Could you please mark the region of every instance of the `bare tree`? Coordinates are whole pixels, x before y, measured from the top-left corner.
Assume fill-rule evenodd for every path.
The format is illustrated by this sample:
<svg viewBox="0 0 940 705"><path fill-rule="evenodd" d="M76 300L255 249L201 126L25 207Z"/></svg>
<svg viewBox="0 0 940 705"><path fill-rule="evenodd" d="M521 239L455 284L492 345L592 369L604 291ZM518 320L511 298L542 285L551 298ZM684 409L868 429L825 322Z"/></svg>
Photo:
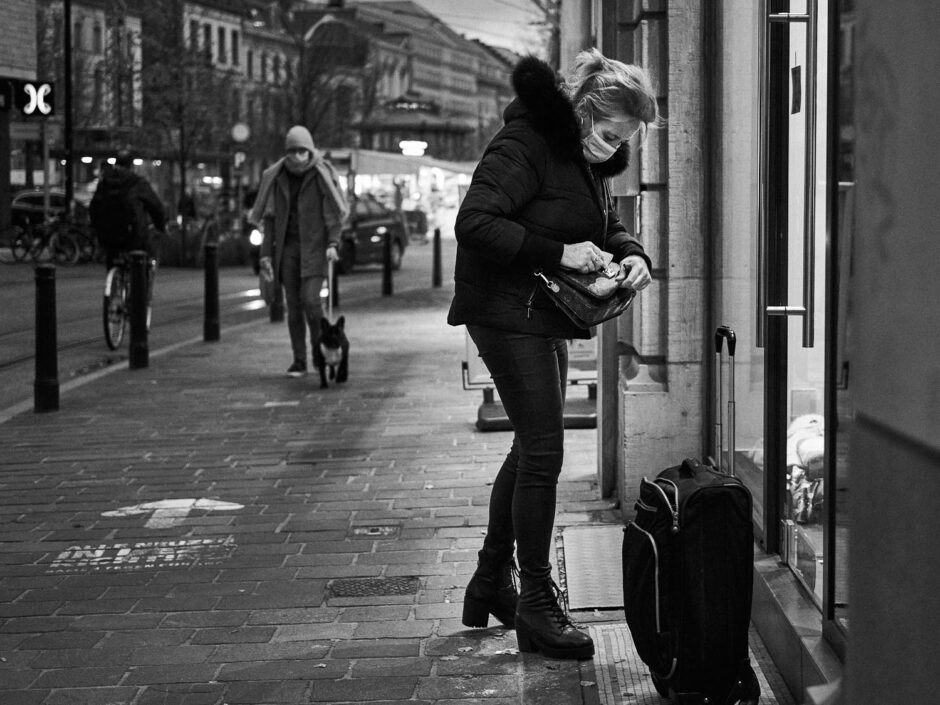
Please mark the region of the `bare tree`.
<svg viewBox="0 0 940 705"><path fill-rule="evenodd" d="M142 79L144 100L144 119L145 137L153 148L169 155L179 170L179 201L185 196L188 169L194 159L202 155L217 155L223 148L229 122L219 117L232 114L232 94L228 87L232 77L214 65L210 47L199 46L197 37L184 37L183 26L185 0L162 0L141 4L143 27L142 37L143 49Z"/></svg>

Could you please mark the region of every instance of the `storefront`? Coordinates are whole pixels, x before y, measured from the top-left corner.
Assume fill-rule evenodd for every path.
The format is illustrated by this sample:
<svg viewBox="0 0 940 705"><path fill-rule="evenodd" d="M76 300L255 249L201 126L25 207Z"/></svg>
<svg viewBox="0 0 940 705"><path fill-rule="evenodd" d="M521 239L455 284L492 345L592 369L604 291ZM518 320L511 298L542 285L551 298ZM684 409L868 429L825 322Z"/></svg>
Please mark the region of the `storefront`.
<svg viewBox="0 0 940 705"><path fill-rule="evenodd" d="M602 380L617 379L616 399L602 409L600 486L619 495L625 519L629 517L640 479L691 455L734 456L734 467L754 495L754 532L758 539L753 620L792 692L801 700L807 687L836 681L842 673L849 630L849 495L848 438L854 423L850 281L853 237L852 14L837 0L725 0L717 3L673 2L639 3L628 10L613 2L594 3L587 36L595 36L605 54L647 67L660 94L661 127L652 130L639 155L639 195L616 191L622 219L635 226L654 263L654 282L628 316L601 331L600 405L611 388ZM719 413L713 391L717 372L710 332L723 323L737 331L735 443L714 451L712 430Z"/></svg>
<svg viewBox="0 0 940 705"><path fill-rule="evenodd" d="M423 155L416 155L360 149L334 149L328 151L328 157L340 173L341 179L348 192L356 194L369 193L392 209L420 210L427 214L430 229L440 227L444 236L453 237L453 225L458 207L469 184L475 163L446 161Z"/></svg>

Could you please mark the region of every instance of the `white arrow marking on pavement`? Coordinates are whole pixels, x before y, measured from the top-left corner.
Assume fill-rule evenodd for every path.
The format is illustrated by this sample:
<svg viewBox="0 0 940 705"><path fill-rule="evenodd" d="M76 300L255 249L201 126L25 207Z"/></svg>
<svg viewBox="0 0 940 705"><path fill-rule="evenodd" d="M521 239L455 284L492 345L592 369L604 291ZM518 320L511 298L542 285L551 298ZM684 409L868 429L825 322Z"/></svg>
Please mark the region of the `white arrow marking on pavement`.
<svg viewBox="0 0 940 705"><path fill-rule="evenodd" d="M234 511L244 508L241 504L205 499L174 499L157 501L124 507L112 511L104 512L102 516L115 517L131 516L153 512L152 517L144 524L145 528L170 528L182 523L191 511L195 509L201 509L211 511Z"/></svg>

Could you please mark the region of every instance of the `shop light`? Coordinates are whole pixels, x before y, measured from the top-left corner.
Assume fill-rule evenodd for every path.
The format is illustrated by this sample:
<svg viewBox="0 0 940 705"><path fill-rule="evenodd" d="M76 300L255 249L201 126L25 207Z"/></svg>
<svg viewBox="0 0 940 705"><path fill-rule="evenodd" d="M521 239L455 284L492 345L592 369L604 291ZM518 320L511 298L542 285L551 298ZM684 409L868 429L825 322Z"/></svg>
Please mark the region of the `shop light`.
<svg viewBox="0 0 940 705"><path fill-rule="evenodd" d="M138 167L143 165L143 159L139 158L135 158L133 161L134 166Z"/></svg>
<svg viewBox="0 0 940 705"><path fill-rule="evenodd" d="M85 156L81 157L81 162L85 164L91 164L93 161L93 157L89 156Z"/></svg>
<svg viewBox="0 0 940 705"><path fill-rule="evenodd" d="M111 157L107 159L107 163L110 165L114 165L116 162L116 158L112 157Z"/></svg>
<svg viewBox="0 0 940 705"><path fill-rule="evenodd" d="M403 140L399 142L399 148L404 156L423 156L428 145L428 142L417 140Z"/></svg>
<svg viewBox="0 0 940 705"><path fill-rule="evenodd" d="M154 159L156 160L152 160L152 166L157 167L161 166L162 164L162 160L158 159Z"/></svg>

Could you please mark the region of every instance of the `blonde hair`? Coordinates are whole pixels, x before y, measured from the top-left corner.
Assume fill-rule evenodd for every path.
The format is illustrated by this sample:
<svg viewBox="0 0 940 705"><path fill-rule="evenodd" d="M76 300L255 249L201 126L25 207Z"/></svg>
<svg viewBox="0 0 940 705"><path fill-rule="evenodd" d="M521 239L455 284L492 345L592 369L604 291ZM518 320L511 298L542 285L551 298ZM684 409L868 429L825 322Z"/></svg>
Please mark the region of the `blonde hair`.
<svg viewBox="0 0 940 705"><path fill-rule="evenodd" d="M601 119L620 119L625 115L633 117L648 125L657 122L658 116L657 102L650 78L645 70L638 66L625 63L605 57L595 48L581 52L576 56L572 73L566 82L567 94L579 113Z"/></svg>

